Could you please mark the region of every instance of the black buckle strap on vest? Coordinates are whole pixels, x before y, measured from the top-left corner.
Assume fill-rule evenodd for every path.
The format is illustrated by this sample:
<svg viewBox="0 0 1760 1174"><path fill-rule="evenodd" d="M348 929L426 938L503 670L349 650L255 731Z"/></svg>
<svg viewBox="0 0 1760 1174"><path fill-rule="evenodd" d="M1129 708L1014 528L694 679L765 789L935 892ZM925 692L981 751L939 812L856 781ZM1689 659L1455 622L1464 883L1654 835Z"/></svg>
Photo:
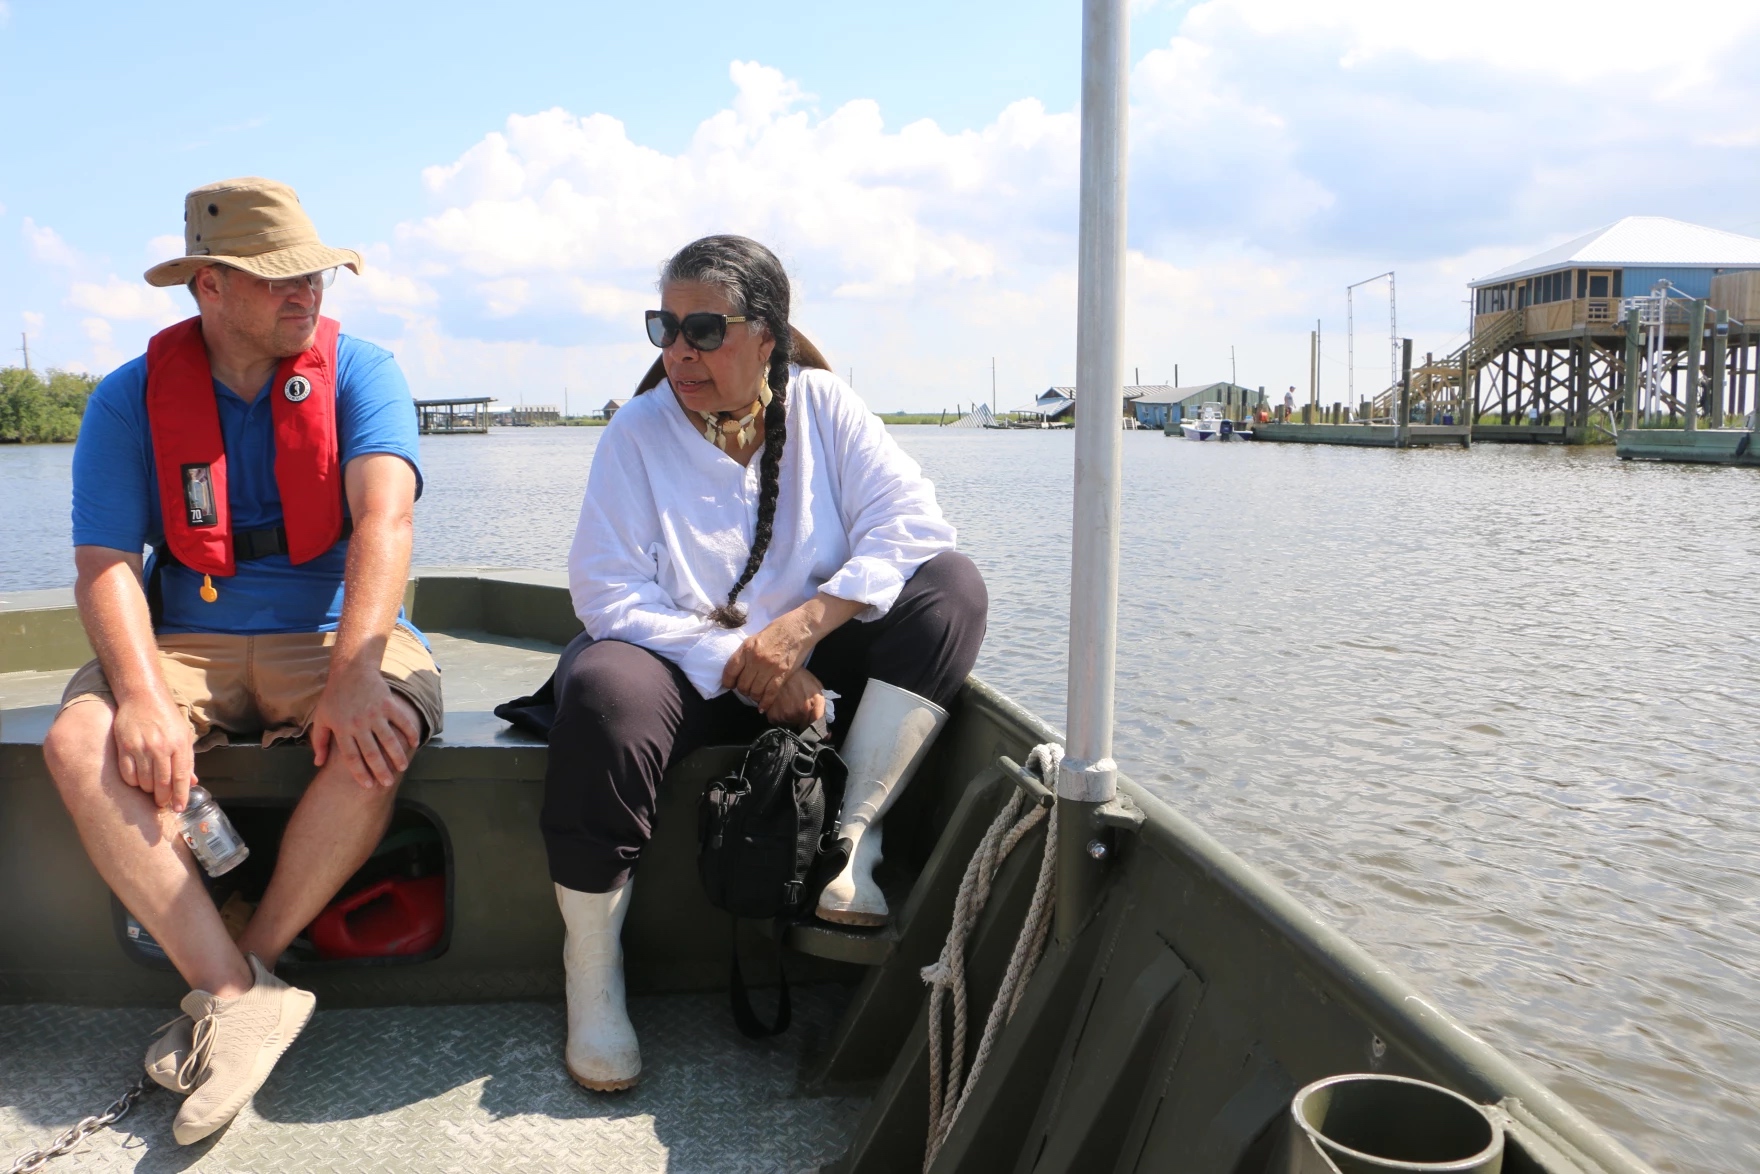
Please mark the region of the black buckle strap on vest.
<svg viewBox="0 0 1760 1174"><path fill-rule="evenodd" d="M235 562L252 561L289 552L285 526L234 532L232 540ZM168 542L162 542L153 547L153 568L145 583L145 593L152 625L156 628L161 624L163 613L163 596L162 577L165 566L182 564L173 553ZM353 533L352 518L345 516L337 542L348 539Z"/></svg>
<svg viewBox="0 0 1760 1174"><path fill-rule="evenodd" d="M288 553L289 548L285 526L234 532L233 545L235 561L249 561ZM351 519L345 516L338 542L351 537L353 528Z"/></svg>

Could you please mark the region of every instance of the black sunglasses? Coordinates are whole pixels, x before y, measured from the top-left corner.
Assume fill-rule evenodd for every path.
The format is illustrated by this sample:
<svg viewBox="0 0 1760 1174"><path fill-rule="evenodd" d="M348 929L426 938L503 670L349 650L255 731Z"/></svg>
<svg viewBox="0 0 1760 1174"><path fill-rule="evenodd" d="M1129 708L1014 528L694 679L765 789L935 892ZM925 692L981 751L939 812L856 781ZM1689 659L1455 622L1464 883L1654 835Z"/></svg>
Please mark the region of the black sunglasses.
<svg viewBox="0 0 1760 1174"><path fill-rule="evenodd" d="M747 316L700 312L689 313L681 319L670 311L651 310L644 313L648 338L657 347L664 348L670 346L682 334L688 345L699 351L713 351L723 345L728 325L748 322Z"/></svg>

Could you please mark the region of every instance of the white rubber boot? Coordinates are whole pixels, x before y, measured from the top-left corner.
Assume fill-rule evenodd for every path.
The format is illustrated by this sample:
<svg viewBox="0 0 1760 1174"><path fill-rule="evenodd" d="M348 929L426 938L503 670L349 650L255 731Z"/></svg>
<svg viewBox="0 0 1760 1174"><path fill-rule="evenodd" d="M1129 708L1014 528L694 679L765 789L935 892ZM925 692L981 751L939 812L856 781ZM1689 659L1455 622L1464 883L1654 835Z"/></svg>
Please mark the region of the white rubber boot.
<svg viewBox="0 0 1760 1174"><path fill-rule="evenodd" d="M568 1072L578 1084L595 1091L616 1091L632 1087L640 1076L641 1062L637 1039L626 1009L621 930L633 888L633 880L616 890L598 895L554 885L566 929L564 949L568 1027L565 1057Z"/></svg>
<svg viewBox="0 0 1760 1174"><path fill-rule="evenodd" d="M891 684L870 679L840 752L849 770L838 834L854 843L850 862L821 895L816 914L824 920L849 925L876 926L885 924L890 914L883 894L873 880L873 868L882 860L881 818L917 769L948 716L944 710L925 699Z"/></svg>

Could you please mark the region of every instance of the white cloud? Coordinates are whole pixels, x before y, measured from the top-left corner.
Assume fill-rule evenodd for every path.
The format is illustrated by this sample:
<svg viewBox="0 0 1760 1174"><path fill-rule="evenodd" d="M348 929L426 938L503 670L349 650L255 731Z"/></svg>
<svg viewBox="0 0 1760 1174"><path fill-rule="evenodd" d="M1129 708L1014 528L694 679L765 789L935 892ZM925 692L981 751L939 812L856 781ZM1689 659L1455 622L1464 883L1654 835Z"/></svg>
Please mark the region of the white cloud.
<svg viewBox="0 0 1760 1174"><path fill-rule="evenodd" d="M932 407L979 398L995 353L1012 398L1072 376L1078 119L1025 98L976 131L950 132L929 121L889 128L877 103L858 99L819 113L794 81L760 63L734 62L732 101L703 120L683 148L670 154L634 141L616 117L555 110L513 116L454 160L423 172L434 211L402 223L375 262L403 291L362 283L344 296L392 334L407 361L450 390L485 379L474 348L538 383L613 394L632 382L651 358L637 331L660 261L684 242L711 231L740 231L772 245L796 278L796 319L879 406ZM1307 332L1319 317L1337 341L1346 283L1392 267L1400 272L1402 332L1441 354L1460 340L1465 281L1508 260L1631 211L1680 210L1713 169L1739 192L1743 152L1681 137L1678 126L1695 99L1571 83L1560 74L1511 82L1527 59L1458 31L1452 15L1405 14L1383 27L1375 4L1212 0L1189 13L1177 37L1143 55L1132 74L1132 193L1127 362L1154 377L1222 378L1234 345L1243 383L1306 386ZM1738 62L1687 46L1666 61ZM1366 359L1359 382L1380 381L1384 368Z"/></svg>
<svg viewBox="0 0 1760 1174"><path fill-rule="evenodd" d="M1008 288L1017 312L1030 302L1042 318L1049 298L1067 302L1066 282L1044 282L1041 268L1066 262L1045 252L1067 246L1067 213L1073 208L1077 127L1073 113L1048 113L1038 101L1015 102L981 131L950 133L927 121L889 129L872 101L853 101L821 116L802 108L810 97L776 69L738 61L729 70L735 93L727 108L703 120L683 150L670 155L634 142L617 118L554 110L514 116L451 163L425 169L423 180L439 210L398 226L383 267L429 291L427 303L395 305L364 287L344 295L402 321L400 353L438 373L461 369L450 335L474 336L506 360L511 348L550 353L548 381L612 392L633 381L652 356L640 334L640 310L653 303L657 265L684 242L713 231L738 231L766 241L784 258L797 282L797 320L818 322L842 345L827 347L862 366L876 384L884 371L898 380L887 401L906 398L909 383L946 388L950 381L937 352L879 344L882 331L895 340L928 327L913 318L926 305L947 330L984 316ZM430 364L416 352L446 352L447 360Z"/></svg>
<svg viewBox="0 0 1760 1174"><path fill-rule="evenodd" d="M32 311L22 311L21 320L26 330L33 332L41 331L45 322L45 315L40 312Z"/></svg>
<svg viewBox="0 0 1760 1174"><path fill-rule="evenodd" d="M1745 64L1760 55L1760 18L1728 14L1728 35L1607 41L1603 22L1628 35L1642 20L1585 21L1566 37L1544 35L1577 9L1497 0L1471 12L1370 0L1208 0L1185 14L1177 34L1143 54L1134 69L1126 364L1152 380L1226 378L1232 344L1242 383L1306 387L1308 330L1322 317L1328 340L1326 383L1342 397L1344 285L1392 267L1399 275L1401 329L1424 351L1447 352L1462 334L1466 280L1622 215L1652 212L1752 232L1745 194L1760 185L1760 84ZM978 129L951 132L928 120L889 126L878 103L859 99L822 111L796 80L757 62L732 63L730 99L670 152L636 141L614 112L515 113L456 157L421 172L428 203L367 250L367 273L340 281L325 303L352 331L394 347L420 396L491 387L541 403L546 388L601 400L628 388L653 358L639 325L663 257L706 232L744 232L773 246L796 279L796 320L877 407L935 408L989 397L989 357L997 356L1004 407L1073 376L1078 117L1023 97ZM28 248L78 308L114 325L109 345L126 352L170 308L26 219ZM1359 390L1385 377L1383 322L1359 333ZM153 259L182 252L170 235L146 246Z"/></svg>
<svg viewBox="0 0 1760 1174"><path fill-rule="evenodd" d="M148 266L185 255L185 242L182 234L164 234L150 238L144 251Z"/></svg>
<svg viewBox="0 0 1760 1174"><path fill-rule="evenodd" d="M127 281L111 274L104 282L75 282L70 288L66 304L112 321L143 322L158 326L168 325L182 317L168 290L149 286L140 281Z"/></svg>
<svg viewBox="0 0 1760 1174"><path fill-rule="evenodd" d="M62 268L74 268L82 262L79 254L65 242L53 228L38 225L33 218L26 216L21 225L22 235L31 254L37 260L45 264Z"/></svg>
<svg viewBox="0 0 1760 1174"><path fill-rule="evenodd" d="M67 364L71 369L108 372L129 358L116 344L112 324L104 318L92 317L81 320L81 327L90 349L86 359Z"/></svg>
<svg viewBox="0 0 1760 1174"><path fill-rule="evenodd" d="M1470 5L1387 0L1208 0L1192 9L1188 25L1199 33L1224 21L1237 20L1258 36L1321 33L1338 34L1346 47L1341 62L1348 67L1391 54L1410 54L1427 61L1472 62L1581 82L1623 74L1687 74L1703 77L1722 40L1760 26L1760 5L1738 4L1717 9L1717 35L1709 37L1704 23L1659 10L1651 0L1565 0L1548 4L1529 0L1482 0Z"/></svg>

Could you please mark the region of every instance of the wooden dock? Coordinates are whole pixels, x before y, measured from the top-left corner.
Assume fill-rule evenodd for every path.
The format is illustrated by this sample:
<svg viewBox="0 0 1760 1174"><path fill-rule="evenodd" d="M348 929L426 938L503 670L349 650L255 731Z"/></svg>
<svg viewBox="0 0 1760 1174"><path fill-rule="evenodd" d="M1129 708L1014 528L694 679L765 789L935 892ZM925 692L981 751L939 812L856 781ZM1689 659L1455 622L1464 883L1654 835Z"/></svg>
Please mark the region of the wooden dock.
<svg viewBox="0 0 1760 1174"><path fill-rule="evenodd" d="M1760 467L1760 444L1755 443L1755 432L1743 429L1639 429L1621 429L1616 440L1616 453L1619 458L1670 462Z"/></svg>
<svg viewBox="0 0 1760 1174"><path fill-rule="evenodd" d="M1475 442L1503 444L1544 444L1577 445L1587 443L1588 428L1575 425L1551 424L1492 424L1480 423L1473 428L1473 438Z"/></svg>
<svg viewBox="0 0 1760 1174"><path fill-rule="evenodd" d="M1309 424L1291 423L1263 423L1253 426L1254 440L1279 443L1322 444L1386 448L1456 445L1467 448L1473 437L1473 430L1467 425L1430 425L1414 424L1407 427L1402 441L1401 430L1396 424Z"/></svg>
<svg viewBox="0 0 1760 1174"><path fill-rule="evenodd" d="M492 397L486 397L422 400L413 401L418 420L419 433L423 435L444 434L487 434L490 422L489 406Z"/></svg>

